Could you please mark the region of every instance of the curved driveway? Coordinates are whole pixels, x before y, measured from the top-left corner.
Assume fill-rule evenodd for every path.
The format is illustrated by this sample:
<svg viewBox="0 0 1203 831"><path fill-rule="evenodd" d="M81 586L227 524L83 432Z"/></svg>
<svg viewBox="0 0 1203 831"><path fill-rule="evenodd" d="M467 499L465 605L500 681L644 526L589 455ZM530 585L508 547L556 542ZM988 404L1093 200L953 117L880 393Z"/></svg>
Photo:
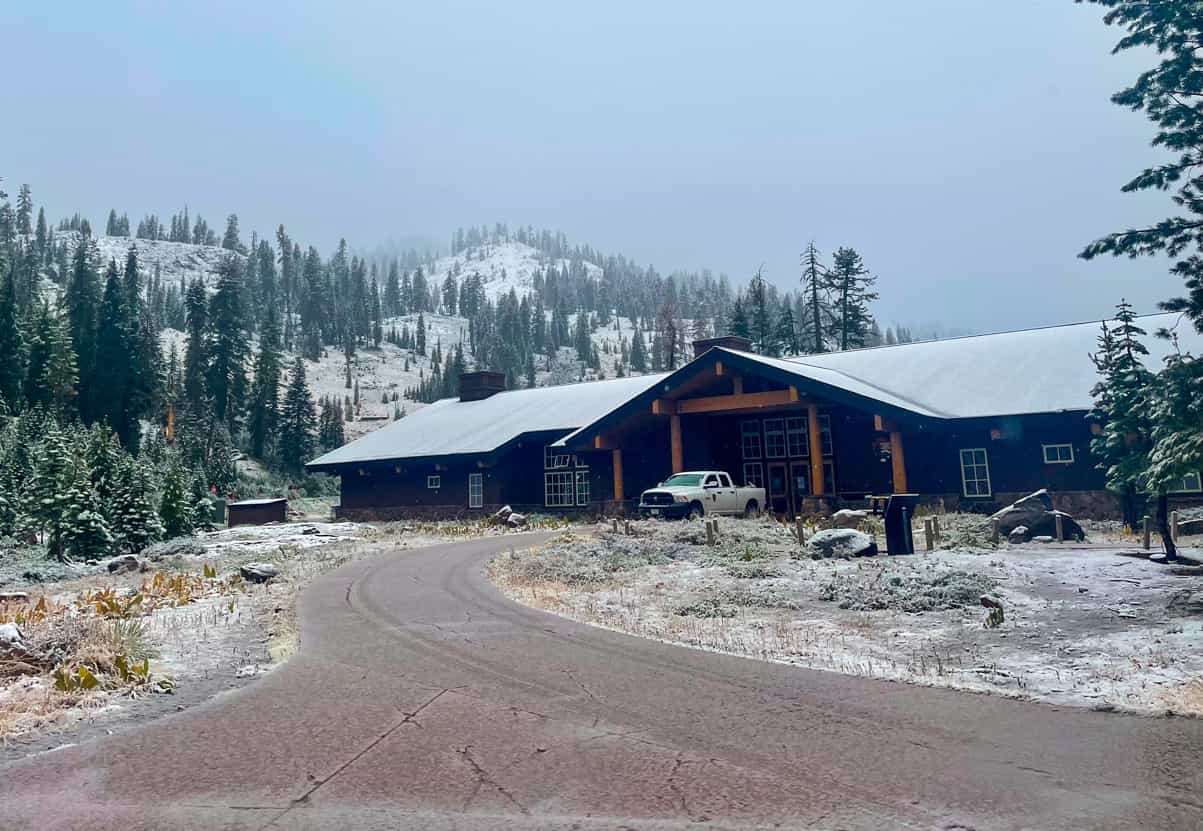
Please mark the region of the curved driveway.
<svg viewBox="0 0 1203 831"><path fill-rule="evenodd" d="M708 820L715 827L1012 829L1037 828L1187 829L1203 827L1203 721L1124 717L860 679L669 646L581 625L506 601L486 580L483 566L494 552L544 538L533 534L434 547L349 565L316 581L301 597L302 650L297 657L247 688L125 733L0 768L0 828L120 828L422 828L677 828Z"/></svg>

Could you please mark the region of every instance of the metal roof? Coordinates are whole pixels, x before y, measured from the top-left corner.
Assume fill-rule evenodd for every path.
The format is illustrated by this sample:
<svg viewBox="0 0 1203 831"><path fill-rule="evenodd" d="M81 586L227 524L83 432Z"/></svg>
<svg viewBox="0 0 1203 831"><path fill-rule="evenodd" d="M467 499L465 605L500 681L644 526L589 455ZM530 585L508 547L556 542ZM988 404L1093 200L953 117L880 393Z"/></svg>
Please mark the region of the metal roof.
<svg viewBox="0 0 1203 831"><path fill-rule="evenodd" d="M527 433L547 431L571 431L639 394L664 378L665 374L650 375L566 385L501 392L483 400L464 402L456 398L443 399L313 460L306 466L313 468L362 462L491 452Z"/></svg>

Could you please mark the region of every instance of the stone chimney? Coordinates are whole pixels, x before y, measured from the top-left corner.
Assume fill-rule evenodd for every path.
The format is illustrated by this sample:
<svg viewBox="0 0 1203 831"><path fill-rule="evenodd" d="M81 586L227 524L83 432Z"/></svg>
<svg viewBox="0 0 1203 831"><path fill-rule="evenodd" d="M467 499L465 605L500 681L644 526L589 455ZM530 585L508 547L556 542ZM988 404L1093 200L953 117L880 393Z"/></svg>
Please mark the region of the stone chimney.
<svg viewBox="0 0 1203 831"><path fill-rule="evenodd" d="M694 357L697 358L713 347L722 347L734 351L753 352L751 339L733 335L701 339L693 341Z"/></svg>
<svg viewBox="0 0 1203 831"><path fill-rule="evenodd" d="M485 371L475 371L461 374L459 378L459 399L464 402L482 400L506 389L504 373Z"/></svg>

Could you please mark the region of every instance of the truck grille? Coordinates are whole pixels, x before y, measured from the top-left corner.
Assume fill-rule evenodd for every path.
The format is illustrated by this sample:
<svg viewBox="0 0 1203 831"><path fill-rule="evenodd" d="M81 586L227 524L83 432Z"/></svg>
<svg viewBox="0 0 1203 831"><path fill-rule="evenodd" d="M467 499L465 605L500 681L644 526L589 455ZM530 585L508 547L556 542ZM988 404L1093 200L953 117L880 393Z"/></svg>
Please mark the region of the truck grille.
<svg viewBox="0 0 1203 831"><path fill-rule="evenodd" d="M652 506L663 506L672 505L674 501L672 494L668 493L658 493L654 492L644 494L642 500L642 504Z"/></svg>

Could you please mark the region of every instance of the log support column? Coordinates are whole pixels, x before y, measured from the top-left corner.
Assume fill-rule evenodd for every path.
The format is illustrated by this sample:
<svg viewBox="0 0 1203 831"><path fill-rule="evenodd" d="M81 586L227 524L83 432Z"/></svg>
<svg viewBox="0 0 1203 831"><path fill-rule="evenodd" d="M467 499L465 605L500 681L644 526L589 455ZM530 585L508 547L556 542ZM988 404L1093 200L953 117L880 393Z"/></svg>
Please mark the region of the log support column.
<svg viewBox="0 0 1203 831"><path fill-rule="evenodd" d="M811 495L816 496L822 496L825 492L825 487L822 455L821 432L818 415L818 408L816 404L809 404L808 409L808 423L811 475Z"/></svg>
<svg viewBox="0 0 1203 831"><path fill-rule="evenodd" d="M622 456L621 450L616 448L612 450L613 486L613 498L618 503L622 503L624 499Z"/></svg>
<svg viewBox="0 0 1203 831"><path fill-rule="evenodd" d="M893 489L895 493L908 493L903 443L901 431L895 430L890 430L890 439Z"/></svg>
<svg viewBox="0 0 1203 831"><path fill-rule="evenodd" d="M671 465L673 473L678 473L684 471L683 458L683 451L680 416L674 413L670 418Z"/></svg>

